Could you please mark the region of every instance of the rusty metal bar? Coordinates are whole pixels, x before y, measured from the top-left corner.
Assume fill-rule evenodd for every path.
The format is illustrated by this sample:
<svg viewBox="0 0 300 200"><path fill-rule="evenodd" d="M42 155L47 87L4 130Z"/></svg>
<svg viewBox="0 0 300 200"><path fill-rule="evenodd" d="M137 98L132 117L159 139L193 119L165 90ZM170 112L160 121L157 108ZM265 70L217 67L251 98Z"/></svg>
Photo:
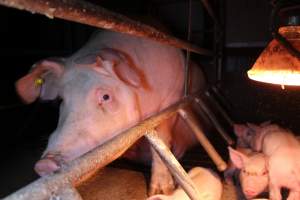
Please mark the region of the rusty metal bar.
<svg viewBox="0 0 300 200"><path fill-rule="evenodd" d="M213 97L209 91L206 91L205 94L210 100L214 105L220 112L222 115L230 125L232 127L234 123L233 121L222 107L217 100Z"/></svg>
<svg viewBox="0 0 300 200"><path fill-rule="evenodd" d="M161 43L167 44L175 47L184 49L189 50L202 55L214 55L211 51L205 49L184 41L162 32L152 27L130 19L124 16L110 11L99 6L93 4L86 1L80 0L8 0L0 0L0 4L6 6L28 11L33 13L37 13L45 15L50 18L54 18L55 17L88 25L92 26L111 30L137 36L151 39Z"/></svg>
<svg viewBox="0 0 300 200"><path fill-rule="evenodd" d="M226 163L221 157L209 141L201 129L197 124L197 121L195 117L192 113L187 111L183 109L179 109L179 111L178 111L180 115L187 123L193 131L195 134L198 140L204 149L208 154L212 160L216 165L218 169L218 170L223 171L227 168L227 164Z"/></svg>
<svg viewBox="0 0 300 200"><path fill-rule="evenodd" d="M195 100L196 103L198 104L208 117L210 119L214 126L224 139L227 143L229 145L233 145L234 143L233 139L229 136L220 124L215 116L212 112L206 105L200 97L196 97Z"/></svg>
<svg viewBox="0 0 300 200"><path fill-rule="evenodd" d="M34 200L49 199L51 195L56 194L62 188L70 184L74 186L78 185L83 181L95 173L99 169L105 166L119 157L131 146L149 130L154 128L163 121L176 114L178 109L183 108L193 100L194 96L184 98L177 103L160 112L156 115L145 120L139 124L127 130L93 150L61 167L61 169L52 174L41 178L22 188L4 199L5 200Z"/></svg>
<svg viewBox="0 0 300 200"><path fill-rule="evenodd" d="M209 1L207 0L201 0L208 13L212 18L215 24L219 27L220 25L218 18L213 10L210 5Z"/></svg>
<svg viewBox="0 0 300 200"><path fill-rule="evenodd" d="M148 130L145 136L151 145L160 156L176 180L179 184L184 190L191 199L192 200L200 200L199 198L200 196L198 191L194 184L188 175L183 168L169 149L165 144L159 137L156 131L152 129L153 130Z"/></svg>

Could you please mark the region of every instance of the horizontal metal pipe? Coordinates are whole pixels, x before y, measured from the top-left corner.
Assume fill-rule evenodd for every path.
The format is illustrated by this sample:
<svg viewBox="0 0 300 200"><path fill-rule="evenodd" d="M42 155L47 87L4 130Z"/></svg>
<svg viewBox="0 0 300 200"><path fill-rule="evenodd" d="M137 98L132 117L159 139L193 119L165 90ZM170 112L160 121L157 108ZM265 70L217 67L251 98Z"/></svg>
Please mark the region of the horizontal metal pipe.
<svg viewBox="0 0 300 200"><path fill-rule="evenodd" d="M152 27L130 19L126 17L103 8L83 0L13 0L0 0L0 4L6 6L20 9L29 11L33 13L39 13L45 15L50 18L54 18L55 17L88 25L92 26L111 30L141 37L148 38L155 41L173 46L179 48L185 49L203 55L214 55L211 51L204 49L192 44L176 38L172 36L162 32Z"/></svg>
<svg viewBox="0 0 300 200"><path fill-rule="evenodd" d="M218 169L218 170L223 171L227 168L227 164L226 163L221 157L210 142L209 141L199 126L195 117L192 113L187 111L183 109L179 109L179 113L180 115L187 123L193 131L196 137L197 138L201 145L208 154L209 156L216 165Z"/></svg>
<svg viewBox="0 0 300 200"><path fill-rule="evenodd" d="M233 145L234 143L233 139L229 136L220 124L216 117L215 116L211 111L206 105L201 98L197 97L196 99L195 97L195 102L198 104L208 117L210 119L214 126L221 135L225 141L226 141L228 145Z"/></svg>
<svg viewBox="0 0 300 200"><path fill-rule="evenodd" d="M198 191L194 184L188 175L180 164L170 150L160 138L155 130L148 130L145 136L151 145L160 156L178 183L192 200L200 200L200 196Z"/></svg>
<svg viewBox="0 0 300 200"><path fill-rule="evenodd" d="M57 194L60 189L70 184L75 186L78 185L89 177L99 169L105 166L119 157L131 146L149 130L153 129L163 121L176 114L177 110L184 107L192 101L195 98L191 96L185 98L177 103L160 112L156 115L145 120L139 124L123 132L100 146L80 157L61 167L61 169L47 176L41 178L28 185L7 197L3 200L34 200L49 199L53 194Z"/></svg>

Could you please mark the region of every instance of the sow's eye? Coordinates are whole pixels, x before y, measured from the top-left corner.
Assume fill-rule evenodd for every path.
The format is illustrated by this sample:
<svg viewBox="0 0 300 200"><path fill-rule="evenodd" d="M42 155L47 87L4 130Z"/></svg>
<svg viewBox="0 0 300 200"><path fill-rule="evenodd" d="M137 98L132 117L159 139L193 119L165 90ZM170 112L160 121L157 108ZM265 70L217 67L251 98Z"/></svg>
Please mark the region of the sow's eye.
<svg viewBox="0 0 300 200"><path fill-rule="evenodd" d="M97 104L100 106L109 105L107 104L112 102L112 100L113 100L111 91L101 88L97 88L99 89L96 89L96 94Z"/></svg>
<svg viewBox="0 0 300 200"><path fill-rule="evenodd" d="M98 97L98 105L103 105L111 101L111 95L108 93L101 93L103 94L99 94Z"/></svg>
<svg viewBox="0 0 300 200"><path fill-rule="evenodd" d="M109 94L104 94L102 97L103 101L108 101L110 98Z"/></svg>

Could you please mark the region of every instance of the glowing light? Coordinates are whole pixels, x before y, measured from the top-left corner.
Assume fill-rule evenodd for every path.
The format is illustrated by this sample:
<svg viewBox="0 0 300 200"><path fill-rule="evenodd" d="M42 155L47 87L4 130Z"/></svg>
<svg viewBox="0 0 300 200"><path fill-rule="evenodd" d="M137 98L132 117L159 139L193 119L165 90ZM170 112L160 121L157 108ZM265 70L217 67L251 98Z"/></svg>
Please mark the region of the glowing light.
<svg viewBox="0 0 300 200"><path fill-rule="evenodd" d="M276 84L280 84L281 86L288 85L296 85L300 86L300 60L291 54L280 44L276 40L272 40L269 44L264 50L256 61L251 70L247 72L249 78L253 80L269 83ZM300 50L300 26L288 26L279 28L279 33L281 33L296 49Z"/></svg>

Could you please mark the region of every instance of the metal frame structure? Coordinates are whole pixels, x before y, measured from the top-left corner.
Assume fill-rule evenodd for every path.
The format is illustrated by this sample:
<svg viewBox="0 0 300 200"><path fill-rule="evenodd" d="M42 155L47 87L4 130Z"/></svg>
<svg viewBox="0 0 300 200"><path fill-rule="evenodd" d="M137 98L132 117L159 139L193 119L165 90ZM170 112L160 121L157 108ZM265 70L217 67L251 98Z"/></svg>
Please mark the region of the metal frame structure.
<svg viewBox="0 0 300 200"><path fill-rule="evenodd" d="M65 165L61 166L59 170L47 176L42 177L3 199L6 200L27 200L56 199L73 199L78 200L82 199L76 190L75 187L88 178L100 169L119 157L139 139L144 135L151 145L157 152L177 181L192 200L196 200L200 199L198 192L190 178L165 144L157 135L155 128L163 121L176 114L179 114L184 119L194 132L200 143L217 166L220 171L224 171L227 165L214 148L201 130L193 114L185 108L188 104L195 103L199 105L201 109L212 122L218 131L228 144L233 144L232 140L223 129L214 115L201 99L199 95L187 95L180 101L148 119L116 136L107 142ZM109 11L105 9L82 0L63 0L0 0L0 5L26 10L31 12L43 14L51 18L56 17L93 26L108 29L141 37L145 37L153 40L204 55L213 55L210 51L196 46L159 31L151 27L132 20L126 17ZM217 23L217 18L210 7L207 0L202 0L209 13ZM226 116L224 111L221 113ZM222 108L219 105L218 109Z"/></svg>
<svg viewBox="0 0 300 200"><path fill-rule="evenodd" d="M199 197L197 190L190 179L187 174L165 144L156 134L155 127L165 120L178 113L184 118L195 132L198 139L217 166L219 170L223 171L226 167L226 164L211 144L198 126L193 115L189 111L185 110L186 106L200 97L194 95L190 95L179 102L162 111L156 115L145 120L137 125L115 137L109 141L80 157L63 166L57 171L47 176L41 178L35 181L16 192L3 199L6 200L34 200L62 198L65 199L80 199L80 196L74 188L82 182L91 176L100 169L118 158L139 139L145 135L148 140L161 157L170 171L178 182L187 193L192 200L197 200Z"/></svg>

